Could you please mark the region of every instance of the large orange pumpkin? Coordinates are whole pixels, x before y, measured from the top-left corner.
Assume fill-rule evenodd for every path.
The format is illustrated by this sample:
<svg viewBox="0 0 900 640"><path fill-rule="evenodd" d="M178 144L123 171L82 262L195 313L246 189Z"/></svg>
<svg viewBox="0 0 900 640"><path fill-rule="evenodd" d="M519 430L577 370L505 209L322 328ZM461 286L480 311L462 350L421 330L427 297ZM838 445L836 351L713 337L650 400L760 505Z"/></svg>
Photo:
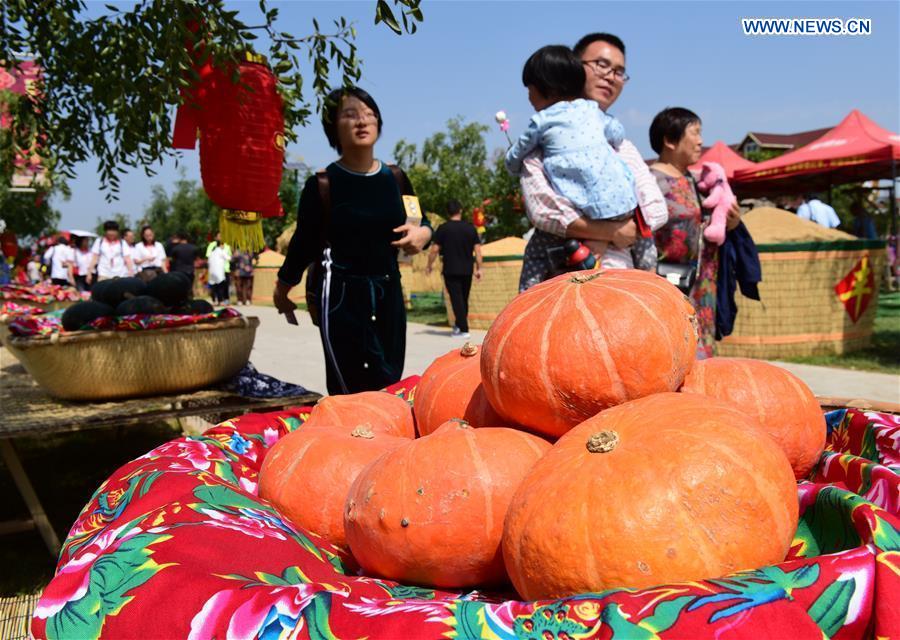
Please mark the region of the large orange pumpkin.
<svg viewBox="0 0 900 640"><path fill-rule="evenodd" d="M701 394L725 400L759 421L767 433L780 445L790 461L797 479L805 478L818 460L825 446L827 431L823 412L813 393L804 382L783 368L762 361L739 358L713 358L696 362L685 381L681 391Z"/></svg>
<svg viewBox="0 0 900 640"><path fill-rule="evenodd" d="M481 360L482 382L491 405L505 419L555 437L606 408L654 393L679 389L696 356L695 312L691 304L676 288L655 274L638 270L618 270L564 274L532 288L512 300L493 323L485 338Z"/></svg>
<svg viewBox="0 0 900 640"><path fill-rule="evenodd" d="M495 427L508 426L507 422L496 413L488 401L481 381L480 348L467 342L461 349L456 349L434 360L424 372L416 388L413 410L419 435L428 435L451 418L462 418L474 427Z"/></svg>
<svg viewBox="0 0 900 640"><path fill-rule="evenodd" d="M495 585L506 581L500 544L506 509L518 484L532 466L551 446L534 435L507 428L472 428L462 421L450 421L430 435L418 439L385 454L362 471L350 490L345 509L345 535L353 555L366 572L402 582L446 588L461 588L479 585Z"/></svg>
<svg viewBox="0 0 900 640"><path fill-rule="evenodd" d="M663 393L636 400L607 410L570 430L532 469L517 490L507 513L502 547L508 573L519 594L526 599L544 599L620 587L643 588L658 584L720 577L731 572L773 564L784 560L798 523L798 499L794 477L786 457L774 441L763 434L756 420L720 401L695 394Z"/></svg>
<svg viewBox="0 0 900 640"><path fill-rule="evenodd" d="M343 519L343 508L350 486L365 466L386 452L407 443L407 439L373 431L365 427L304 427L278 440L264 459L259 478L259 496L271 503L294 524L322 537L339 548L346 550Z"/></svg>
<svg viewBox="0 0 900 640"><path fill-rule="evenodd" d="M313 409L304 427L367 427L375 431L408 438L415 438L415 425L412 411L408 402L402 398L389 393L378 391L372 391L346 395L328 396L321 399Z"/></svg>

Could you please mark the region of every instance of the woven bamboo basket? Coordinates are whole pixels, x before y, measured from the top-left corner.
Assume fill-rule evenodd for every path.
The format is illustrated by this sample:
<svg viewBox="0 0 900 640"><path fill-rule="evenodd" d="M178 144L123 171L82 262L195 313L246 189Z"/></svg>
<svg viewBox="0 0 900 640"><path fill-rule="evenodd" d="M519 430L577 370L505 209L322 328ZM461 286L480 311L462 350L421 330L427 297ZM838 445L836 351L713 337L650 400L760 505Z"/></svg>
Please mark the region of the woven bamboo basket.
<svg viewBox="0 0 900 640"><path fill-rule="evenodd" d="M8 340L10 336L9 324L15 317L8 314L0 314L0 345L6 346Z"/></svg>
<svg viewBox="0 0 900 640"><path fill-rule="evenodd" d="M182 327L137 331L83 331L44 337L13 337L8 340L7 348L16 356L42 388L57 398L73 400L105 400L182 392L211 385L232 377L247 363L259 323L259 318L242 316Z"/></svg>

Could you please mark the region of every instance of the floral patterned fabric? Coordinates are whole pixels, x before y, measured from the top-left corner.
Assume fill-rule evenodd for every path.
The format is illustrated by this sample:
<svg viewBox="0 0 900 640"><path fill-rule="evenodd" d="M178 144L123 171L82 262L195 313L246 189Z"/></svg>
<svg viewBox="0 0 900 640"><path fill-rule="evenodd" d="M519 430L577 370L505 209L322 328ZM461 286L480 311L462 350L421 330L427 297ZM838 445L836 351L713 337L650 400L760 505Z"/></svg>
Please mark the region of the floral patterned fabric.
<svg viewBox="0 0 900 640"><path fill-rule="evenodd" d="M21 285L11 284L0 286L0 300L25 300L36 303L45 304L55 301L76 301L89 299L89 294L79 292L73 287L63 286L46 283L42 283L35 285Z"/></svg>
<svg viewBox="0 0 900 640"><path fill-rule="evenodd" d="M32 632L36 638L140 638L148 635L191 638L478 638L501 640L516 638L835 638L900 637L900 521L898 515L900 419L851 409L828 413L829 447L808 481L798 484L802 517L787 559L782 564L744 571L720 578L637 590L615 589L552 601L522 602L511 594L461 593L427 589L359 575L353 561L310 533L295 528L257 495L257 475L268 448L307 419L309 407L285 412L247 415L221 423L201 436L176 439L123 466L98 489L73 526L62 550L56 575L45 590L32 618ZM388 390L409 398L418 378L409 378Z"/></svg>
<svg viewBox="0 0 900 640"><path fill-rule="evenodd" d="M45 313L44 309L39 307L27 305L19 304L15 302L4 302L0 304L0 316L10 317Z"/></svg>
<svg viewBox="0 0 900 640"><path fill-rule="evenodd" d="M675 178L655 169L650 170L656 178L669 210L669 220L663 227L653 233L658 252L658 261L681 264L698 264L697 278L689 296L696 310L699 324L699 337L697 351L698 360L715 356L715 326L718 261L718 246L703 243L702 232L706 218L702 210L692 180L686 176Z"/></svg>
<svg viewBox="0 0 900 640"><path fill-rule="evenodd" d="M236 309L229 307L208 314L192 315L160 314L144 314L99 318L88 324L83 328L103 331L132 331L179 327L209 322L217 319L240 317L240 312ZM22 317L10 323L10 332L16 336L43 336L62 331L61 313Z"/></svg>

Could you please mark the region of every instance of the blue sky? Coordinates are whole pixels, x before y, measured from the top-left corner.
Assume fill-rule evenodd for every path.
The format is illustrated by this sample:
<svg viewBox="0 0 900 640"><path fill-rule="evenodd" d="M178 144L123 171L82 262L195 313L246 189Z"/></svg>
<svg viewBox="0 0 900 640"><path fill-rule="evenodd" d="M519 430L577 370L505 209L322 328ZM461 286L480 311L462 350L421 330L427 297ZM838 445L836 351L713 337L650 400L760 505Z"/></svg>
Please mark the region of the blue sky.
<svg viewBox="0 0 900 640"><path fill-rule="evenodd" d="M625 125L628 136L646 156L652 155L646 133L654 114L668 106L686 106L702 116L705 142L738 142L748 130L785 134L834 125L855 107L889 130L900 131L900 3L890 0L879 2L605 2L423 1L424 21L415 35L396 36L382 25L373 25L374 0L351 2L280 1L280 28L301 37L311 32L314 16L324 28L340 15L356 22L364 75L360 84L376 98L386 122L376 154L387 161L397 140L419 143L455 116L490 125L489 146L505 148L505 140L492 119L499 108L508 111L513 135L526 125L532 111L520 81L522 64L534 50L546 44L573 44L585 33L602 30L619 35L627 46L627 69L632 78L611 110ZM70 200L53 202L62 213L60 229L92 227L97 219L121 211L137 222L150 199L152 185L160 184L169 189L179 170L170 159L150 178L138 169L123 177L120 200L106 203L93 162L78 166ZM868 36L744 36L740 24L741 17L871 18L873 32ZM316 168L335 159L315 118L288 148L289 160L301 159ZM180 164L188 177L200 180L197 152L184 152ZM259 24L257 2L233 2L250 24ZM102 4L94 3L91 9L102 10Z"/></svg>

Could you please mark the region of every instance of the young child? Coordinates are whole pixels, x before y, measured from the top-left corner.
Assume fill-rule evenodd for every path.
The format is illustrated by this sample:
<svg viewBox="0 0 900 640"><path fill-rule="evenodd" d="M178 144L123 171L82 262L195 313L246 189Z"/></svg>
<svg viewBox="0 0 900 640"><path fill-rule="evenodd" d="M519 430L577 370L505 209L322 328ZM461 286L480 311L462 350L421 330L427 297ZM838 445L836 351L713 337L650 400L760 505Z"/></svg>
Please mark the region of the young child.
<svg viewBox="0 0 900 640"><path fill-rule="evenodd" d="M593 219L624 219L632 216L637 205L632 173L615 152L624 138L624 129L619 121L604 113L595 101L580 98L585 83L585 73L581 62L567 46L553 45L541 48L530 57L523 68L522 81L528 89L529 100L538 112L532 117L528 128L506 153L506 167L514 175L518 175L524 158L536 148L542 149L544 169L554 190L569 200L587 217ZM592 242L592 248L599 250L604 248Z"/></svg>

